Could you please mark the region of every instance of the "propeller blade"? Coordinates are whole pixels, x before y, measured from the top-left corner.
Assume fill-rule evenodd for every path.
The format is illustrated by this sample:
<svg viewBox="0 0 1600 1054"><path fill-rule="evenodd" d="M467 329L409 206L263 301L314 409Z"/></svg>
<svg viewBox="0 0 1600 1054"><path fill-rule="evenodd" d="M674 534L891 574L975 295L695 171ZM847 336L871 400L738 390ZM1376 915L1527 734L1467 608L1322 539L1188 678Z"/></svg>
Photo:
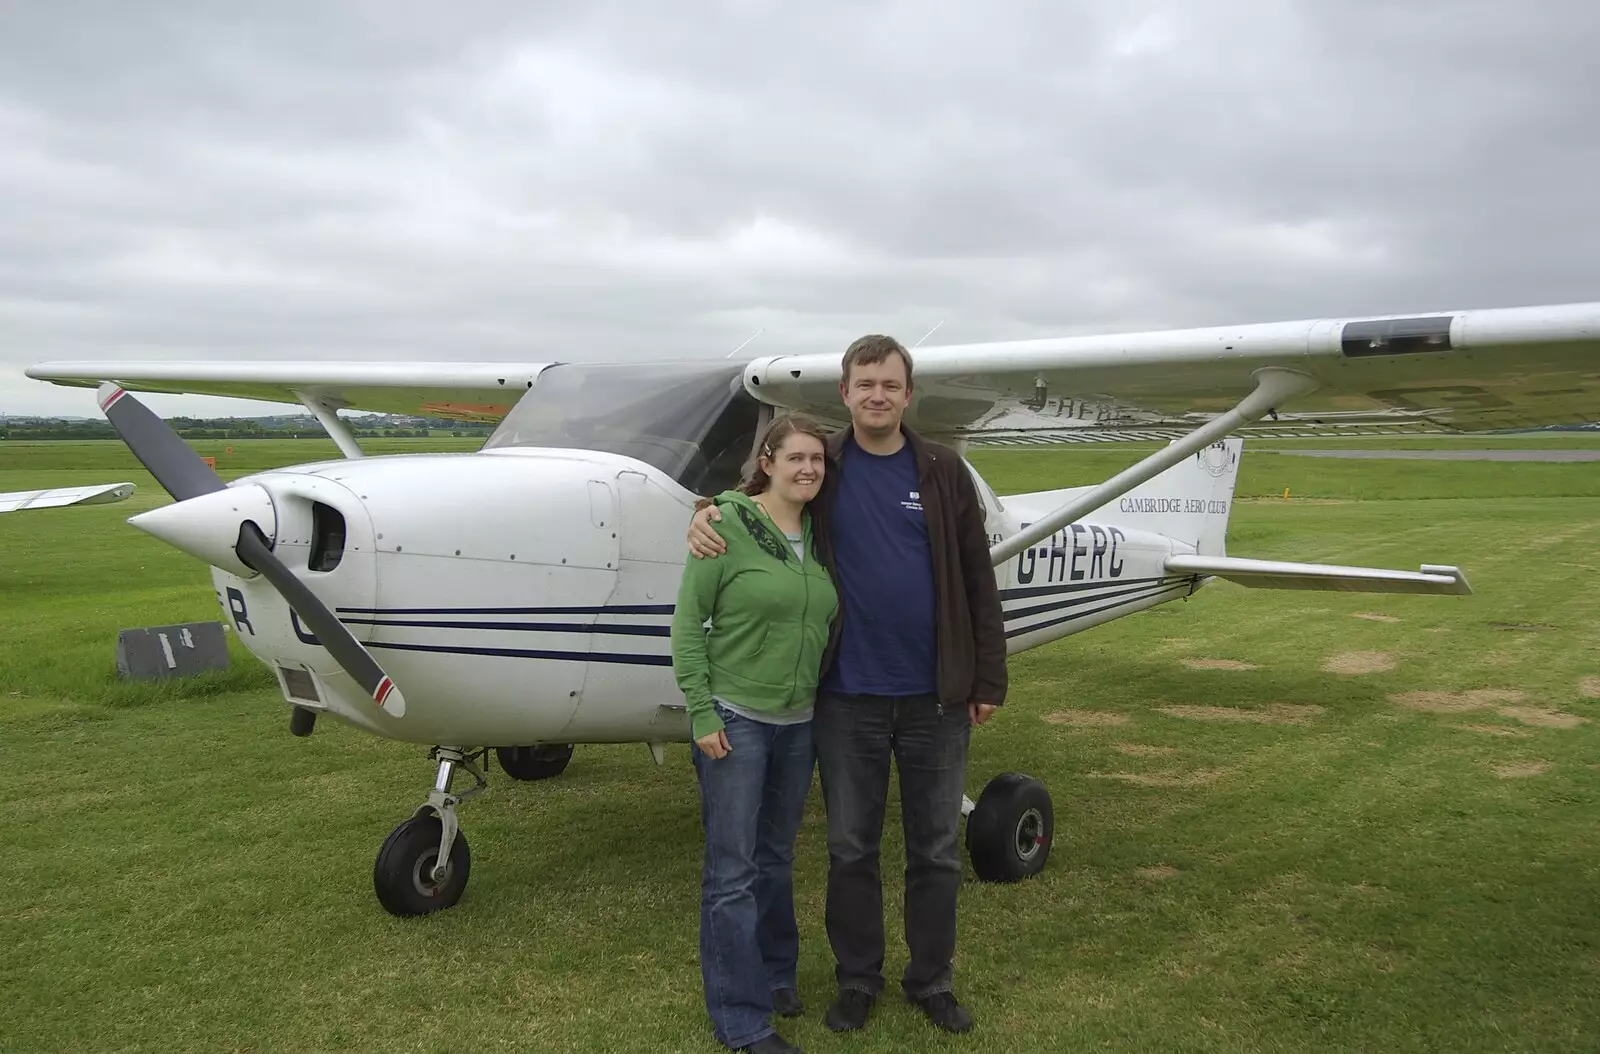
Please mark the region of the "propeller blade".
<svg viewBox="0 0 1600 1054"><path fill-rule="evenodd" d="M373 657L313 592L278 559L258 526L247 519L241 526L235 552L242 561L265 577L286 600L339 665L368 693L377 705L393 716L403 716L406 707L403 695Z"/></svg>
<svg viewBox="0 0 1600 1054"><path fill-rule="evenodd" d="M226 485L189 445L172 430L169 425L118 385L107 383L100 386L97 396L102 411L134 455L177 502L222 489Z"/></svg>

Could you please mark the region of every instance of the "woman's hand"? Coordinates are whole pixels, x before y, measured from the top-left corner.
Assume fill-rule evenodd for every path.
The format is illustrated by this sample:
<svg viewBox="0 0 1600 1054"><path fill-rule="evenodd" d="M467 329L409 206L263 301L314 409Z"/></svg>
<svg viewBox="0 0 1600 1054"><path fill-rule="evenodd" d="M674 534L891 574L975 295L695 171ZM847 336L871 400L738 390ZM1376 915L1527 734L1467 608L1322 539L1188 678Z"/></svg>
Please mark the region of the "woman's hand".
<svg viewBox="0 0 1600 1054"><path fill-rule="evenodd" d="M727 739L725 730L718 731L699 738L695 741L700 749L708 756L713 759L721 759L731 752L731 747Z"/></svg>

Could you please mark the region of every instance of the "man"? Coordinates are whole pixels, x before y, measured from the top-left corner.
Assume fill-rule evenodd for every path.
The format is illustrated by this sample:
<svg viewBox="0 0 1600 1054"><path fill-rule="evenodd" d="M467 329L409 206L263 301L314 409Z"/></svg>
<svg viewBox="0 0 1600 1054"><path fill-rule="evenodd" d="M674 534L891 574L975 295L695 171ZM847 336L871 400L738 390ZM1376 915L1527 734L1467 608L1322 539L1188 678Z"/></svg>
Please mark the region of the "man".
<svg viewBox="0 0 1600 1054"><path fill-rule="evenodd" d="M959 832L968 745L972 727L987 720L1006 694L1005 635L980 498L961 458L947 447L925 441L901 423L913 391L911 355L891 336L870 335L853 342L845 353L840 389L852 426L830 437L823 490L812 506L824 552L841 594L842 610L826 654L812 726L828 819L829 871L825 922L836 960L837 996L824 1018L834 1032L863 1028L882 986L885 945L879 855L891 756L899 773L906 852L905 936L910 958L901 982L904 993L938 1028L965 1033L973 1020L952 992L957 897L961 879ZM716 556L722 541L705 523L720 518L714 507L697 512L688 537L694 556Z"/></svg>

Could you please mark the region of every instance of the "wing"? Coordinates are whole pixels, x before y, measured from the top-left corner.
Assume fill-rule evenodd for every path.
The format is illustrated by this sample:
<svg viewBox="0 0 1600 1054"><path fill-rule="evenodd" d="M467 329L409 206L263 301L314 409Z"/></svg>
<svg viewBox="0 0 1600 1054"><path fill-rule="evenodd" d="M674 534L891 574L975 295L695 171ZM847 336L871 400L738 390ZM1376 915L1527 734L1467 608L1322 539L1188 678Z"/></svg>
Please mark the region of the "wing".
<svg viewBox="0 0 1600 1054"><path fill-rule="evenodd" d="M131 391L200 394L289 403L315 401L329 407L450 419L492 422L501 420L550 363L367 363L236 361L145 362L119 361L43 363L27 368L27 376L63 385L94 388L109 380Z"/></svg>
<svg viewBox="0 0 1600 1054"><path fill-rule="evenodd" d="M1321 388L1283 408L1296 425L1379 423L1467 431L1592 422L1600 418L1600 302L1539 307L1444 312L1425 315L1313 320L1240 326L918 348L914 353L914 400L906 420L931 434L951 436L1073 428L1122 431L1160 425L1191 428L1232 407L1254 388L1253 372L1264 367L1284 367L1315 376ZM840 353L759 358L745 368L746 389L762 401L838 421Z"/></svg>
<svg viewBox="0 0 1600 1054"><path fill-rule="evenodd" d="M14 512L30 509L51 508L82 505L108 504L125 500L135 491L135 484L127 481L112 484L0 493L0 513Z"/></svg>

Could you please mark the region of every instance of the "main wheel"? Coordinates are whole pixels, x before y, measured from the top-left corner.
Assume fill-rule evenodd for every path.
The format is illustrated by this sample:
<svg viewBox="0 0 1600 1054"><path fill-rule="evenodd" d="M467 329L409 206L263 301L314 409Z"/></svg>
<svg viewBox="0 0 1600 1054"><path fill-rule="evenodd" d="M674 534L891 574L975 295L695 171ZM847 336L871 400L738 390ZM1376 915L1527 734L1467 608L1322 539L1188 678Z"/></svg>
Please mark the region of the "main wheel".
<svg viewBox="0 0 1600 1054"><path fill-rule="evenodd" d="M1046 865L1053 838L1053 809L1050 795L1041 782L1022 774L1004 773L989 781L967 821L966 843L975 873L981 880L995 882L1016 882L1036 874Z"/></svg>
<svg viewBox="0 0 1600 1054"><path fill-rule="evenodd" d="M467 883L470 870L470 852L465 835L458 830L450 851L447 871L442 881L434 881L432 872L438 857L443 825L437 816L430 813L414 817L398 825L385 840L376 858L373 877L376 895L385 909L397 916L418 916L453 906L459 901Z"/></svg>
<svg viewBox="0 0 1600 1054"><path fill-rule="evenodd" d="M535 746L499 747L496 751L501 768L512 778L523 781L547 779L561 774L567 766L574 752L574 744L543 744Z"/></svg>

